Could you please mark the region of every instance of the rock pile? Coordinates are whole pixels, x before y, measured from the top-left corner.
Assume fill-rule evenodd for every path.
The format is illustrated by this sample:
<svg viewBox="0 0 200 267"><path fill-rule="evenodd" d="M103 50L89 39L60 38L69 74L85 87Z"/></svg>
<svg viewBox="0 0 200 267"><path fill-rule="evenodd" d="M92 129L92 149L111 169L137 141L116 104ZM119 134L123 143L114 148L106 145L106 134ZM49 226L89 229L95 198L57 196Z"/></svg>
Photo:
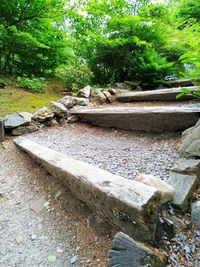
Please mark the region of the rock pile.
<svg viewBox="0 0 200 267"><path fill-rule="evenodd" d="M52 101L49 107L45 107L38 109L35 113L24 112L20 112L7 115L5 118L0 118L0 142L4 141L5 132L10 132L11 134L16 136L37 131L40 128L44 125L49 126L57 126L59 122L64 120L68 123L74 123L79 120L78 116L74 115L72 111L75 106L89 106L91 98L101 104L106 103L111 103L113 100L113 96L117 94L116 90L112 88L107 89L100 89L92 90L91 86L87 86L77 92L77 96L72 96L66 95L61 99L57 101Z"/></svg>
<svg viewBox="0 0 200 267"><path fill-rule="evenodd" d="M194 126L184 131L182 135L182 144L180 148L180 154L182 158L178 160L172 169L171 174L169 179L169 183L176 189L176 193L172 201L172 204L183 210L188 210L192 201L193 194L200 183L200 119ZM198 200L192 204L192 211L191 213L193 222L196 227L200 227L200 216L196 214L200 214L200 201Z"/></svg>

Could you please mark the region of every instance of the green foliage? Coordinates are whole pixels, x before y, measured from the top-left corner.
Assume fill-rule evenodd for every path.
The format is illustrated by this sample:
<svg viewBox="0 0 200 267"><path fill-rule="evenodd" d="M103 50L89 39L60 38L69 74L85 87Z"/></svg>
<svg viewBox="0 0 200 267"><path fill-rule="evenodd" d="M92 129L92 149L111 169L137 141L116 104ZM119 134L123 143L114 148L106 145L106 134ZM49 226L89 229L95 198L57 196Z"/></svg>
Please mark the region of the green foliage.
<svg viewBox="0 0 200 267"><path fill-rule="evenodd" d="M189 76L193 78L200 78L200 39L196 40L191 40L189 43L189 45L191 49L190 51L184 54L180 57L180 61L181 61L186 64L187 64L187 66L186 70L184 74L185 75Z"/></svg>
<svg viewBox="0 0 200 267"><path fill-rule="evenodd" d="M200 39L197 40L191 40L189 43L190 48L191 46L191 51L184 54L180 57L180 61L181 61L186 64L187 64L186 72L181 74L187 77L196 78L197 78L197 85L199 84L200 76ZM187 94L195 98L200 99L200 87L198 87L196 91L191 91L187 88L182 88L182 92L177 95L176 98L178 99Z"/></svg>
<svg viewBox="0 0 200 267"><path fill-rule="evenodd" d="M67 66L62 66L56 70L56 75L63 80L66 85L66 87L70 89L75 92L79 90L78 89L82 88L87 85L91 83L93 77L93 73L92 72L86 63L78 61L74 61L74 63Z"/></svg>
<svg viewBox="0 0 200 267"><path fill-rule="evenodd" d="M89 83L107 84L127 80L137 80L144 89L154 88L168 75L185 71L186 62L178 60L182 54L186 61L189 53L194 51L193 47L187 43L191 40L195 40L200 33L200 5L198 0L163 1L159 3L148 0L78 0L74 1L58 0L1 0L0 19L0 72L19 75L50 76L56 74L62 77L68 87L75 90ZM197 70L197 63L189 62L191 69ZM193 72L194 76L198 74Z"/></svg>
<svg viewBox="0 0 200 267"><path fill-rule="evenodd" d="M65 49L69 42L67 41L65 32L60 27L62 23L64 10L65 1L61 0L13 0L9 1L5 0L1 0L0 19L0 71L12 74L45 75L53 72L58 65L67 62L69 55L67 54Z"/></svg>
<svg viewBox="0 0 200 267"><path fill-rule="evenodd" d="M34 77L28 78L30 77L17 77L17 81L16 85L17 87L25 89L31 91L29 92L38 93L42 93L44 89L45 83L45 78L40 77L38 78Z"/></svg>
<svg viewBox="0 0 200 267"><path fill-rule="evenodd" d="M200 22L200 1L198 0L181 0L179 4L179 11L178 9L179 16L183 17L187 23L189 23Z"/></svg>

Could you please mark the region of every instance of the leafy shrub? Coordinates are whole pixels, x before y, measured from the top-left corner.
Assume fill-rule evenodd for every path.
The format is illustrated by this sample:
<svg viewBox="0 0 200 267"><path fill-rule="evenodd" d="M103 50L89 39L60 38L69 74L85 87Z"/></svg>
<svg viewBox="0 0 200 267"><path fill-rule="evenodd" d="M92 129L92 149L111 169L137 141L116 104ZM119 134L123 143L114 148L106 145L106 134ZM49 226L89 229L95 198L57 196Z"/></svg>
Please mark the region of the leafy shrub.
<svg viewBox="0 0 200 267"><path fill-rule="evenodd" d="M85 63L75 62L75 63L68 66L58 68L56 71L56 75L64 81L67 87L68 88L75 92L79 90L81 88L91 83L92 77L93 79L93 74L89 67Z"/></svg>
<svg viewBox="0 0 200 267"><path fill-rule="evenodd" d="M26 89L34 93L42 93L44 89L45 83L45 78L39 77L30 77L32 78L27 77L23 76L25 77L18 77L17 80L16 86L22 88Z"/></svg>

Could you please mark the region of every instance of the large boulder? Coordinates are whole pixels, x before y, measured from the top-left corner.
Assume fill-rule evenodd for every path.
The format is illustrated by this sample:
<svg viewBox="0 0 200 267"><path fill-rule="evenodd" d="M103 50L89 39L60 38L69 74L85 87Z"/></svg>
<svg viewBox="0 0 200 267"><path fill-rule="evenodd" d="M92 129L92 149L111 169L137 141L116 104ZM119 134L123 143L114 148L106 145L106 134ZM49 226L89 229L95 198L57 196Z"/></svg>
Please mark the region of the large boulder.
<svg viewBox="0 0 200 267"><path fill-rule="evenodd" d="M4 119L0 117L0 142L3 142L5 137L4 123Z"/></svg>
<svg viewBox="0 0 200 267"><path fill-rule="evenodd" d="M69 109L76 105L77 101L76 101L75 97L70 96L66 96L59 100L60 103L64 105L67 109Z"/></svg>
<svg viewBox="0 0 200 267"><path fill-rule="evenodd" d="M89 86L84 87L83 89L79 90L78 95L79 96L85 98L89 98L91 93L92 88L88 85Z"/></svg>
<svg viewBox="0 0 200 267"><path fill-rule="evenodd" d="M163 204L172 200L176 193L174 188L173 187L173 186L162 180L153 176L154 175L148 175L142 174L138 176L134 179L134 180L150 186L154 187L159 191L161 195L161 200L160 198L161 204Z"/></svg>
<svg viewBox="0 0 200 267"><path fill-rule="evenodd" d="M108 261L109 267L148 267L146 266L153 267L163 267L167 266L166 263L166 258L160 254L153 248L144 244L137 242L129 237L129 236L121 232L120 232L116 234L112 243L112 248L109 252L108 257Z"/></svg>
<svg viewBox="0 0 200 267"><path fill-rule="evenodd" d="M199 119L196 124L192 127L189 128L182 132L182 141L184 141L184 140L187 136L193 132L193 130L200 126L200 119Z"/></svg>
<svg viewBox="0 0 200 267"><path fill-rule="evenodd" d="M52 101L50 105L50 109L53 114L59 117L63 118L67 116L68 115L68 111L66 107L61 103L53 101Z"/></svg>
<svg viewBox="0 0 200 267"><path fill-rule="evenodd" d="M196 128L184 139L182 144L180 148L180 153L182 156L189 157L200 157L200 126Z"/></svg>
<svg viewBox="0 0 200 267"><path fill-rule="evenodd" d="M52 118L54 115L50 109L46 107L44 107L39 109L33 114L33 118L34 120L39 122L43 122Z"/></svg>
<svg viewBox="0 0 200 267"><path fill-rule="evenodd" d="M22 113L18 113L7 115L5 118L4 124L6 129L12 129L17 127L22 126L30 125L32 118L32 113L26 112L20 112Z"/></svg>
<svg viewBox="0 0 200 267"><path fill-rule="evenodd" d="M33 125L25 126L21 126L16 128L12 130L12 135L17 136L18 136L29 133L35 132L39 129L37 125L35 124L31 124Z"/></svg>
<svg viewBox="0 0 200 267"><path fill-rule="evenodd" d="M192 222L194 225L195 226L200 229L200 200L198 200L192 204L191 216Z"/></svg>
<svg viewBox="0 0 200 267"><path fill-rule="evenodd" d="M195 191L199 179L198 178L196 175L193 175L183 174L175 172L171 172L170 175L170 179L169 177L168 183L172 185L175 189L176 193L172 201L172 204L183 210L187 210L189 203L190 200L194 191Z"/></svg>

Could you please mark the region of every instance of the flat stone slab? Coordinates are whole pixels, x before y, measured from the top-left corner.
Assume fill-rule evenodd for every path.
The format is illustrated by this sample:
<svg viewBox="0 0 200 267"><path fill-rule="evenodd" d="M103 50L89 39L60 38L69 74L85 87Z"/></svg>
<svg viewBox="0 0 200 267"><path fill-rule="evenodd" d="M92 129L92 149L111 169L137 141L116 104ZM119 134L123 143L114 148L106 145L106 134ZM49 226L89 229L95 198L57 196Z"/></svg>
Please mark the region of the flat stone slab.
<svg viewBox="0 0 200 267"><path fill-rule="evenodd" d="M192 86L196 83L194 82L197 82L197 79L185 79L183 80L179 80L169 81L168 84L172 87L181 87L186 86L184 87Z"/></svg>
<svg viewBox="0 0 200 267"><path fill-rule="evenodd" d="M176 192L175 196L172 201L172 204L178 207L183 210L187 210L190 198L195 190L199 180L197 176L193 174L193 175L177 173L172 171L169 178L168 183L172 185L175 188Z"/></svg>
<svg viewBox="0 0 200 267"><path fill-rule="evenodd" d="M137 240L146 241L154 241L156 233L158 218L158 210L160 207L160 195L157 189L141 183L123 178L83 162L75 160L65 155L40 145L25 138L19 137L14 141L17 146L26 152L40 164L51 174L60 181L73 192L75 196L84 202L100 216L107 220L108 222Z"/></svg>
<svg viewBox="0 0 200 267"><path fill-rule="evenodd" d="M182 93L181 88L171 88L169 89L164 89L145 91L135 92L131 92L121 95L117 97L117 100L121 102L128 102L147 101L177 101L188 100L193 99L193 97L188 95L184 95L184 96L177 100L176 98L177 94ZM186 88L192 91L194 91L198 88L195 86L191 86Z"/></svg>
<svg viewBox="0 0 200 267"><path fill-rule="evenodd" d="M193 159L187 158L189 159L183 158L181 158L175 163L171 170L179 173L192 174L196 174L198 177L200 174L200 159Z"/></svg>
<svg viewBox="0 0 200 267"><path fill-rule="evenodd" d="M171 132L183 130L192 126L196 123L199 118L200 114L200 108L171 107L113 107L111 108L85 109L85 110L74 111L74 114L78 115L81 121L87 122L98 126L112 128L117 128L127 130L140 131L160 133L163 132Z"/></svg>

